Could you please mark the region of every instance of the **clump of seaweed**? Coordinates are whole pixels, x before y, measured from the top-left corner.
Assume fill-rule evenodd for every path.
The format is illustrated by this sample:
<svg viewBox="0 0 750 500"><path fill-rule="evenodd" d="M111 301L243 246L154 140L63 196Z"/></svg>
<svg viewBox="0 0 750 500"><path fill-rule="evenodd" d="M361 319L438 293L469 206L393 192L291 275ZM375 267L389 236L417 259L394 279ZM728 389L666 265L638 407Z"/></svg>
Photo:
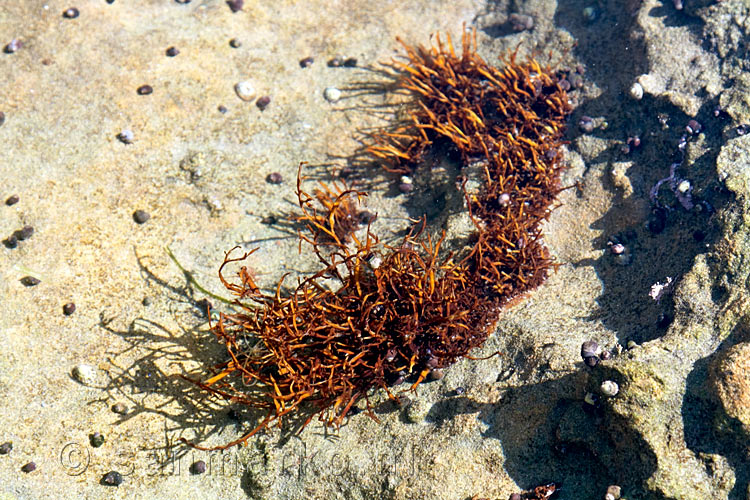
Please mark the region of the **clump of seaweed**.
<svg viewBox="0 0 750 500"><path fill-rule="evenodd" d="M281 294L283 277L274 294L261 291L243 266L235 283L226 280L222 272L227 264L245 259L227 254L219 272L222 283L237 296L241 312L221 315L211 330L226 346L229 358L210 379L193 383L232 402L266 410L266 417L253 429L220 449L243 443L260 430L305 408L310 414L303 426L317 415L329 425L339 426L355 404L379 387L395 398L389 388L411 375L417 378L410 388L415 389L431 370L450 365L484 343L497 321L501 307L542 283L555 264L541 242L540 223L548 217L551 204L560 190L559 146L570 105L553 72L534 61L518 64L512 54L501 69L490 66L476 54L476 33L463 33L463 54L457 57L450 39L430 48L405 46L407 60L391 63L401 75L400 88L414 97L409 122L374 136L368 151L394 173L411 173L439 148L448 145L458 151L462 167L471 163L481 165L481 188L472 193L462 186L474 231L468 251L440 253L446 235L410 234L397 246L382 244L368 226L365 237L357 238L354 232L358 225L356 203L366 194L341 186L323 186L312 196L303 191L299 174L296 192L308 234L300 234L300 240L309 243L322 265L319 271L300 281L290 294Z"/></svg>

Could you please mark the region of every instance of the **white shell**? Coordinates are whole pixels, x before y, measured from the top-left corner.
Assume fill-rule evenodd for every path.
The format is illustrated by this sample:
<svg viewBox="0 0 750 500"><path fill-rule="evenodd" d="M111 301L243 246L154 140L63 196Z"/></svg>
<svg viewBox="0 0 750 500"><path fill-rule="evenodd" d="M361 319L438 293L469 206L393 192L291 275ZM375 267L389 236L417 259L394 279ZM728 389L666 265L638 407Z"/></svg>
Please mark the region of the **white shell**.
<svg viewBox="0 0 750 500"><path fill-rule="evenodd" d="M603 395L611 397L615 396L619 391L619 387L617 383L613 381L609 380L605 380L600 386L600 390Z"/></svg>
<svg viewBox="0 0 750 500"><path fill-rule="evenodd" d="M330 102L337 102L341 97L341 91L334 87L329 87L324 90L324 98Z"/></svg>
<svg viewBox="0 0 750 500"><path fill-rule="evenodd" d="M630 92L631 97L636 100L641 100L644 94L644 90L641 84L637 82L635 82L631 87L629 92Z"/></svg>
<svg viewBox="0 0 750 500"><path fill-rule="evenodd" d="M235 84L235 92L242 100L247 101L252 101L255 97L257 92L254 86L251 81L245 80Z"/></svg>
<svg viewBox="0 0 750 500"><path fill-rule="evenodd" d="M117 136L118 139L125 144L130 144L133 142L134 136L133 132L129 129L123 129Z"/></svg>
<svg viewBox="0 0 750 500"><path fill-rule="evenodd" d="M93 385L96 380L96 369L90 365L84 364L79 364L72 369L72 375L74 379L81 383L85 385Z"/></svg>

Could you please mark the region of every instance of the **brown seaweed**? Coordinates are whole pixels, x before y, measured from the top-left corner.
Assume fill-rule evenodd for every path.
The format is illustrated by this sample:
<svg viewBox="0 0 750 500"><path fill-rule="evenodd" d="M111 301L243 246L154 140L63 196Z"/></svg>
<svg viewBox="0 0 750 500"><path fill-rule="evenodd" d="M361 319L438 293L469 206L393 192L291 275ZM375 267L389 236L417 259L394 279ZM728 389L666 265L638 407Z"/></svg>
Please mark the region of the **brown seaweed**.
<svg viewBox="0 0 750 500"><path fill-rule="evenodd" d="M410 175L445 143L457 152L461 166L479 165L481 188L472 192L461 186L474 229L469 248L459 253L440 251L446 235L410 234L398 245L385 245L367 228L365 236L357 238L357 202L366 194L344 186L323 184L312 196L302 190L298 175L297 195L306 234L299 234L321 261L321 270L300 281L290 294L281 294L283 278L274 294L261 291L244 266L234 282L223 276L225 265L245 259L227 254L219 272L223 284L238 297L241 313L222 314L211 330L227 348L228 358L207 381L191 380L201 387L232 402L267 411L260 424L220 449L243 443L259 431L305 408L310 414L305 425L317 414L328 425L339 426L355 404L379 387L393 397L391 386L411 374L417 379L410 388L415 389L431 370L449 366L483 344L493 329L504 306L541 284L555 265L542 243L540 226L560 190L560 147L570 104L553 71L532 60L519 64L511 54L501 70L488 64L476 54L476 33L463 33L463 55L457 56L450 39L429 48L404 46L407 58L390 64L400 74L399 87L414 98L407 122L374 135L367 151L389 171Z"/></svg>

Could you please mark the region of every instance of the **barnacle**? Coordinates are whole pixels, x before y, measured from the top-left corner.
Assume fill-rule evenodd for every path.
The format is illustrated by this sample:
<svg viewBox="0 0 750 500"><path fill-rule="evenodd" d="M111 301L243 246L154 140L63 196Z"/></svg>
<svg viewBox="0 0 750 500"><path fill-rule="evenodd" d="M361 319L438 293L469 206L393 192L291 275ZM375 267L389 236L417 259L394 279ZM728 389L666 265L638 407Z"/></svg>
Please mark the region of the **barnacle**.
<svg viewBox="0 0 750 500"><path fill-rule="evenodd" d="M376 388L389 391L394 382L413 373L416 387L430 370L448 366L483 344L496 323L502 306L541 284L555 264L542 244L540 226L561 188L559 154L566 117L571 111L566 94L552 71L533 60L519 64L512 53L501 70L486 63L476 54L476 33L464 32L462 56L456 55L450 38L429 48L404 46L407 58L390 64L400 74L399 87L413 97L408 121L373 136L368 151L390 172L411 173L431 154L448 144L459 156L461 165L480 164L481 189L463 193L474 230L469 248L461 253L440 252L446 235L409 234L400 245L385 245L369 230L360 240L354 236L356 203L365 194L340 186L323 186L312 196L303 191L298 174L297 196L308 233L299 237L308 242L322 264L320 270L298 283L291 293L267 293L260 290L243 267L236 283L226 280L221 272L228 263L243 260L228 253L218 274L227 288L239 296L240 313L222 314L211 330L226 346L229 358L208 381L192 381L208 391L236 403L267 410L266 416L254 429L220 449L245 442L256 432L306 407L310 414L304 425L316 414L329 425L339 426L354 404ZM333 279L341 285L333 291L328 284Z"/></svg>

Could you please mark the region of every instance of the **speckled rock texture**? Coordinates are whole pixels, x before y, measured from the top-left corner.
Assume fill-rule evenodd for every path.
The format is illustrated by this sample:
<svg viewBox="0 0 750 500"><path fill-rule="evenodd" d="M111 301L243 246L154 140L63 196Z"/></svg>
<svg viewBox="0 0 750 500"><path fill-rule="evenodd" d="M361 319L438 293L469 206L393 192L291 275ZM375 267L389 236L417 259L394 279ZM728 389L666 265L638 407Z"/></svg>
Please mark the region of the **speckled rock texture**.
<svg viewBox="0 0 750 500"><path fill-rule="evenodd" d="M0 443L13 442L13 449L0 457L0 498L432 499L500 498L552 482L562 485L556 499L603 499L609 485L619 485L624 499L745 499L748 495L748 327L750 264L750 80L746 47L750 4L740 0L661 1L437 0L411 2L247 0L237 12L221 0L82 0L75 2L8 0L0 2L0 46L19 40L0 54L0 202L0 420ZM290 282L316 268L315 256L298 247L294 188L299 162L310 188L345 168L363 168L358 152L367 132L401 117L379 63L398 54L397 36L409 44L429 44L431 33L449 33L458 41L463 24L477 28L480 54L490 61L515 50L519 59L533 54L568 78L576 110L570 119L563 193L545 228L545 243L561 265L545 284L505 312L495 334L475 356L445 370L443 378L420 386L409 404L396 405L380 392L368 398L379 424L361 411L336 431L314 420L299 433L304 417L256 435L246 447L207 453L180 445L181 436L210 447L227 443L252 427L263 414L208 397L177 375L203 376L226 356L206 327L206 297L216 309L230 308L209 294L227 296L215 273L229 248L258 249L246 262L261 286L272 289L286 272ZM377 169L367 170L367 209L379 214L372 228L385 242L398 242L412 219L426 214L432 231L446 229L455 245L467 234L467 217L447 160L403 195L396 179ZM582 342L594 339L610 357L589 368L579 356ZM266 101L243 100L234 89L243 82ZM94 377L81 384L71 370L89 364ZM333 57L357 58L354 67L327 65ZM101 484L111 470L123 475L119 487ZM605 379L619 385L615 396L600 394ZM666 181L673 163L684 193ZM31 225L34 233L12 244L11 235ZM88 437L97 431L106 438L102 447L92 448ZM327 87L341 90L338 101L325 100ZM635 81L644 89L640 101L630 95ZM28 288L20 280L28 275L42 281ZM191 472L199 459L207 465L202 475ZM169 257L166 246L189 273L183 273ZM33 460L37 469L25 474L20 468ZM694 208L686 209L679 196L689 196ZM77 304L72 315L62 313L68 302ZM79 16L62 16L72 6Z"/></svg>
<svg viewBox="0 0 750 500"><path fill-rule="evenodd" d="M723 410L730 419L736 419L742 426L746 433L750 431L750 343L744 342L731 346L715 360L711 374L715 392Z"/></svg>

